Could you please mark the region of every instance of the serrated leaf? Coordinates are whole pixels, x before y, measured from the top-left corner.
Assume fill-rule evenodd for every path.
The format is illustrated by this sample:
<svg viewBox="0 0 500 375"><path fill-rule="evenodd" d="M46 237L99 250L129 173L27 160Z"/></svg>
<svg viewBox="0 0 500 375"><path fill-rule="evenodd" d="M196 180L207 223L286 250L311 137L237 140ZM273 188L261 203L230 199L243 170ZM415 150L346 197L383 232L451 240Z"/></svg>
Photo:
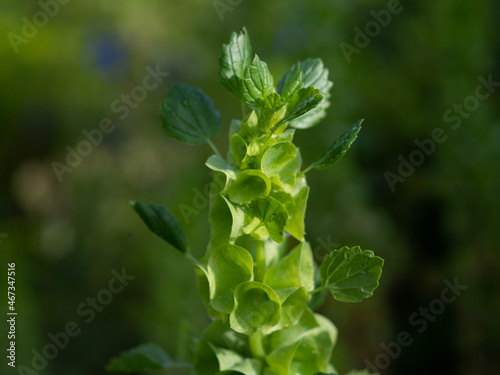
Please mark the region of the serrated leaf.
<svg viewBox="0 0 500 375"><path fill-rule="evenodd" d="M230 322L231 328L238 332L250 335L258 331L266 333L279 323L281 315L281 306L279 298L275 291L270 287L262 283L254 281L249 281L238 285L234 293L235 303L235 307L230 316Z"/></svg>
<svg viewBox="0 0 500 375"><path fill-rule="evenodd" d="M229 197L232 202L240 204L248 203L259 197L264 197L269 194L271 187L271 183L267 175L255 169L248 169L241 172L228 190Z"/></svg>
<svg viewBox="0 0 500 375"><path fill-rule="evenodd" d="M283 121L290 121L303 115L312 110L320 104L323 99L323 97L319 89L315 89L312 85L299 90L292 96L287 105L287 109L285 117Z"/></svg>
<svg viewBox="0 0 500 375"><path fill-rule="evenodd" d="M229 44L222 45L222 55L219 59L219 68L220 82L233 94L242 99L244 90L243 83L244 73L246 66L250 64L251 60L251 45L248 33L244 26L241 31L237 33L235 32L231 35Z"/></svg>
<svg viewBox="0 0 500 375"><path fill-rule="evenodd" d="M233 311L234 305L234 291L237 285L251 279L253 272L253 259L249 252L245 249L234 245L230 244L213 249L208 262L208 273L214 282L210 286L210 302L212 307L217 311L229 314Z"/></svg>
<svg viewBox="0 0 500 375"><path fill-rule="evenodd" d="M294 66L285 73L279 81L276 88L277 93L283 97L288 98L293 95L297 91L303 87L302 76L302 72L300 68L299 64L295 64Z"/></svg>
<svg viewBox="0 0 500 375"><path fill-rule="evenodd" d="M335 299L345 302L359 302L365 298L372 296L373 292L379 285L378 281L381 275L384 261L369 250L362 251L358 246L350 248L345 246L337 250L332 251L324 260L320 268L322 285L330 291Z"/></svg>
<svg viewBox="0 0 500 375"><path fill-rule="evenodd" d="M320 120L326 116L326 110L330 105L329 99L330 97L330 90L334 83L328 80L328 69L325 68L321 59L307 59L297 63L291 68L293 69L298 65L302 74L302 81L303 87L314 86L315 89L319 89L323 99L321 103L315 108L306 114L291 121L290 126L301 129L309 128L317 124Z"/></svg>
<svg viewBox="0 0 500 375"><path fill-rule="evenodd" d="M140 202L131 201L130 204L141 218L150 230L171 245L184 254L187 250L187 243L185 235L179 222L171 212L167 210L164 206L151 202L147 204Z"/></svg>
<svg viewBox="0 0 500 375"><path fill-rule="evenodd" d="M267 95L271 94L273 89L273 78L266 63L263 61L256 55L251 65L249 65L245 68L244 75L244 81L243 99L250 107L256 107L256 101L263 98Z"/></svg>
<svg viewBox="0 0 500 375"><path fill-rule="evenodd" d="M210 143L218 135L221 125L221 121L219 112L215 110L212 100L200 88L195 88L187 84L178 84L176 83L167 91L165 99L160 105L162 123L169 136L185 143L195 145L195 144Z"/></svg>
<svg viewBox="0 0 500 375"><path fill-rule="evenodd" d="M332 145L321 155L319 159L312 163L311 167L319 170L326 169L332 166L340 160L350 147L357 137L357 135L361 129L361 125L364 120L362 119L353 125L348 129L342 133Z"/></svg>
<svg viewBox="0 0 500 375"><path fill-rule="evenodd" d="M156 369L178 367L181 365L187 365L177 363L171 360L167 353L159 346L152 344L145 344L121 353L120 356L111 359L106 367L106 371L127 372L148 372Z"/></svg>
<svg viewBox="0 0 500 375"><path fill-rule="evenodd" d="M274 241L279 243L283 242L284 228L288 218L288 214L282 203L271 197L266 197L262 198L257 198L250 203L250 212L264 224L270 236Z"/></svg>

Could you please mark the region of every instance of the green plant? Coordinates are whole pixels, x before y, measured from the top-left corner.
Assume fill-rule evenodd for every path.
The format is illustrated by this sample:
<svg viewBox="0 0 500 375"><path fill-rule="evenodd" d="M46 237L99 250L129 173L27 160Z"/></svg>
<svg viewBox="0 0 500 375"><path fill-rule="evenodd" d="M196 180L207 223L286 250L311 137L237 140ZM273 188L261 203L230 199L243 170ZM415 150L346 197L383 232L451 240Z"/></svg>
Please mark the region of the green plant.
<svg viewBox="0 0 500 375"><path fill-rule="evenodd" d="M305 176L308 170L329 168L341 158L356 138L361 126L360 120L342 134L315 162L303 171L300 151L292 142L295 130L312 127L325 116L332 82L328 81L328 72L320 59L307 59L292 66L275 86L267 65L256 56L252 60L250 41L246 28L238 33L233 33L229 44L223 46L220 62L220 82L233 94L242 100L243 114L248 106L252 111L241 120L231 120L229 132L229 149L224 159L212 141L220 132L221 120L210 99L199 89L186 84L175 84L167 93L161 107L161 119L169 136L188 144L208 143L216 153L205 162L215 176L211 191L210 217L211 233L206 254L199 261L191 254L180 223L165 207L153 203L131 202L134 209L152 231L188 257L196 268L200 294L213 321L203 333L194 350L191 370L200 375L227 374L266 375L313 374L319 372L336 372L329 360L338 333L335 327L327 318L313 312L322 301L321 295L328 289L337 301L358 302L370 296L378 285L383 261L369 250L345 246L328 254L319 268L315 263L310 246L305 240L304 218L309 190ZM191 365L175 362L157 346L145 345L123 353L108 364L107 370L131 372Z"/></svg>

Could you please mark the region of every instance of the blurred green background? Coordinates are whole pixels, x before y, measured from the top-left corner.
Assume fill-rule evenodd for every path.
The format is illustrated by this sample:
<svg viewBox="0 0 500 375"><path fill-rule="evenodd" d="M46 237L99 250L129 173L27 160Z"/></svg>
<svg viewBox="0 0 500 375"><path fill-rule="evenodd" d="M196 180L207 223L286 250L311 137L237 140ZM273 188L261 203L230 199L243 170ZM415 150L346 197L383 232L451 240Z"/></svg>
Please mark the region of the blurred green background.
<svg viewBox="0 0 500 375"><path fill-rule="evenodd" d="M295 134L306 165L311 162L346 128L360 118L366 119L361 135L344 159L332 169L308 173L311 190L306 221L307 235L320 260L325 242L370 248L386 260L380 286L373 297L359 304L341 304L329 296L320 311L333 320L340 332L332 360L341 373L378 361L382 374L497 374L499 369L500 209L500 97L497 84L486 100L473 99L480 76L500 82L500 3L495 0L472 1L402 2L385 27L373 25L373 12L385 10L392 1L252 1L214 2L227 5L220 18L211 0L171 1L70 2L42 11L41 3L3 0L0 5L1 116L0 137L0 268L2 272L2 314L7 313L7 262L16 262L17 364L32 367L33 354L51 342L47 334L61 332L73 320L82 331L35 373L75 375L102 374L108 358L142 342L157 342L176 358L185 355L177 346L189 334L198 334L209 322L198 296L192 267L183 257L149 232L127 203L130 199L163 203L181 218L180 203L194 208L195 188L202 191L211 177L203 163L211 153L207 146L189 147L167 137L158 118L158 104L173 82L187 82L209 93L223 118L223 129L216 143L221 150L227 147L226 131L231 118L240 118L240 103L218 83L218 57L231 32L247 25L255 52L268 63L276 81L295 61L310 57L322 57L334 83L329 115L319 126ZM405 181L396 183L392 192L386 179L386 171L398 174L399 154L407 161L418 140L428 139L437 127L448 136ZM86 138L82 131L96 128L107 117L115 128L74 167L57 178L52 163L64 163L69 147L75 149ZM420 332L409 318L440 297L447 281L456 279L468 288ZM97 296L123 266L134 279L90 320L79 307ZM208 238L206 206L182 222L196 254L202 254ZM395 341L402 330L410 334L413 342L385 366L382 346ZM355 45L356 26L362 30L371 24L369 44L345 58L340 43ZM170 73L154 90L139 91L148 67ZM470 108L452 122L442 116L457 103ZM131 92L146 95L128 105L129 115L116 109ZM0 342L4 355L8 346L6 318L2 319ZM0 374L22 373L11 369L3 355ZM34 29L22 28L28 20L43 26Z"/></svg>

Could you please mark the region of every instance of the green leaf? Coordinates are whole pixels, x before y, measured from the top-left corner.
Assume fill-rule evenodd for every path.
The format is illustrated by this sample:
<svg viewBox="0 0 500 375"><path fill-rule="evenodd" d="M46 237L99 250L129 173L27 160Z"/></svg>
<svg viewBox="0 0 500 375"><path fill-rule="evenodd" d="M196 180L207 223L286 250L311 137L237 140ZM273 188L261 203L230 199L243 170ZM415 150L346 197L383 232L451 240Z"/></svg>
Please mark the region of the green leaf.
<svg viewBox="0 0 500 375"><path fill-rule="evenodd" d="M121 353L119 357L112 358L106 366L106 371L127 372L148 372L156 369L177 367L181 366L185 366L188 364L180 364L172 361L166 352L159 346L152 344L145 344Z"/></svg>
<svg viewBox="0 0 500 375"><path fill-rule="evenodd" d="M314 289L314 276L312 252L308 243L300 243L276 265L268 269L265 274L263 282L275 289L284 289L304 286L307 291Z"/></svg>
<svg viewBox="0 0 500 375"><path fill-rule="evenodd" d="M286 114L284 121L290 121L305 114L313 109L319 105L323 98L322 94L321 94L319 89L315 89L312 85L297 91L288 102Z"/></svg>
<svg viewBox="0 0 500 375"><path fill-rule="evenodd" d="M307 292L304 287L294 287L296 288L282 289L275 290L280 298L282 312L279 327L284 328L296 325L300 319L307 307L309 296Z"/></svg>
<svg viewBox="0 0 500 375"><path fill-rule="evenodd" d="M238 33L234 32L231 36L229 44L222 45L222 55L219 59L219 68L220 82L233 94L242 99L244 90L243 83L244 73L246 66L250 64L251 58L251 45L248 33L244 26L243 29Z"/></svg>
<svg viewBox="0 0 500 375"><path fill-rule="evenodd" d="M288 214L282 203L271 197L266 197L262 198L257 198L250 203L250 212L264 224L270 236L274 241L279 243L283 242L284 228L288 218Z"/></svg>
<svg viewBox="0 0 500 375"><path fill-rule="evenodd" d="M245 141L239 134L235 133L230 138L230 148L231 154L233 157L236 163L241 167L244 160L247 154L247 145Z"/></svg>
<svg viewBox="0 0 500 375"><path fill-rule="evenodd" d="M265 132L273 128L282 121L286 113L286 108L285 106L286 102L285 98L282 97L276 93L272 93L267 95L260 99L256 99L256 104L260 109L261 111L258 124L260 129Z"/></svg>
<svg viewBox="0 0 500 375"><path fill-rule="evenodd" d="M250 202L256 198L260 197L264 197L269 194L271 187L271 183L268 177L263 173L255 169L248 169L241 172L229 189L228 192L230 200L235 203L241 204Z"/></svg>
<svg viewBox="0 0 500 375"><path fill-rule="evenodd" d="M300 344L300 340L290 345L281 346L276 349L266 356L266 360L272 372L278 375L290 375L290 367L297 348Z"/></svg>
<svg viewBox="0 0 500 375"><path fill-rule="evenodd" d="M273 145L266 150L262 157L261 164L261 168L264 173L270 176L279 176L280 172L284 169L287 164L294 161L297 149L293 143L289 142L281 142Z"/></svg>
<svg viewBox="0 0 500 375"><path fill-rule="evenodd" d="M299 150L290 142L279 142L269 147L264 153L261 160L261 167L264 173L272 177L278 177L270 180L284 189L288 194L292 191L295 184L295 177L301 166L301 156Z"/></svg>
<svg viewBox="0 0 500 375"><path fill-rule="evenodd" d="M234 305L234 293L236 286L243 282L251 280L253 272L253 259L249 252L245 249L234 245L228 244L228 245L213 249L208 262L208 273L214 281L210 288L210 299L212 307L217 311L229 314L233 311Z"/></svg>
<svg viewBox="0 0 500 375"><path fill-rule="evenodd" d="M239 206L234 205L223 196L219 194L213 199L209 214L211 226L212 226L210 241L212 248L222 246L228 243L228 242L233 243L239 235L245 219L245 214Z"/></svg>
<svg viewBox="0 0 500 375"><path fill-rule="evenodd" d="M238 332L245 334L250 335L258 331L268 332L279 323L281 315L281 306L279 298L275 291L270 287L262 283L254 281L249 281L238 285L235 291L235 307L230 316L230 322L231 328Z"/></svg>
<svg viewBox="0 0 500 375"><path fill-rule="evenodd" d="M174 84L166 94L165 100L161 104L160 108L163 125L169 136L185 143L195 145L195 144L210 143L218 135L221 125L221 121L219 112L215 110L212 100L200 88L195 88L187 84Z"/></svg>
<svg viewBox="0 0 500 375"><path fill-rule="evenodd" d="M289 98L303 86L302 79L302 73L299 64L295 64L292 68L287 71L278 82L276 90L278 94L285 98Z"/></svg>
<svg viewBox="0 0 500 375"><path fill-rule="evenodd" d="M241 374L246 375L260 375L262 370L262 362L257 359L251 359L247 358L242 361L217 374L220 375L237 375Z"/></svg>
<svg viewBox="0 0 500 375"><path fill-rule="evenodd" d="M249 65L245 68L244 77L244 86L243 99L250 107L256 107L256 101L263 98L267 95L271 94L273 89L273 78L266 63L260 60L260 58L256 55L251 65Z"/></svg>
<svg viewBox="0 0 500 375"><path fill-rule="evenodd" d="M294 69L298 65L300 70L302 73L302 83L303 87L314 86L315 89L319 89L323 99L321 103L315 108L306 114L290 122L291 127L303 129L309 128L317 124L320 120L326 116L326 110L330 105L329 99L330 97L330 90L333 84L332 82L328 80L328 69L325 68L321 59L308 59L297 63L291 68Z"/></svg>
<svg viewBox="0 0 500 375"><path fill-rule="evenodd" d="M194 361L194 369L198 375L212 375L222 370L225 370L242 361L243 357L239 354L231 350L217 347L209 341L205 339L201 339L196 349Z"/></svg>
<svg viewBox="0 0 500 375"><path fill-rule="evenodd" d="M337 338L337 329L328 319L318 314L313 314L319 326L309 331L303 338L301 343L298 347L291 366L292 373L298 373L311 374L317 371L327 371L334 344Z"/></svg>
<svg viewBox="0 0 500 375"><path fill-rule="evenodd" d="M266 345L269 349L270 354L266 358L268 361L274 357L279 359L271 362L275 372L280 375L295 374L312 374L319 371L325 371L329 369L328 364L337 335L337 330L329 320L317 314L313 314L310 310L306 309L303 314L300 320L296 325L273 332L267 339ZM292 353L291 358L281 354ZM280 370L279 363L285 364Z"/></svg>
<svg viewBox="0 0 500 375"><path fill-rule="evenodd" d="M359 302L365 298L372 296L373 292L379 285L378 281L382 273L383 259L376 257L372 251L368 250L362 251L358 246L350 248L346 246L334 251L327 255L320 268L322 285L330 291L335 299L345 302Z"/></svg>
<svg viewBox="0 0 500 375"><path fill-rule="evenodd" d="M151 231L183 253L186 253L187 249L187 242L183 231L179 222L172 213L163 206L152 202L148 204L141 202L130 201L131 205L147 226Z"/></svg>
<svg viewBox="0 0 500 375"><path fill-rule="evenodd" d="M341 134L333 144L321 155L319 159L312 163L311 167L319 170L326 169L332 166L340 160L350 147L357 137L357 135L361 129L361 125L364 120L362 119Z"/></svg>
<svg viewBox="0 0 500 375"><path fill-rule="evenodd" d="M304 186L299 190L294 197L293 204L285 206L289 215L289 218L285 227L285 231L289 233L301 242L304 239L305 229L304 219L306 210L307 200L309 192L309 186Z"/></svg>
<svg viewBox="0 0 500 375"><path fill-rule="evenodd" d="M216 319L222 319L226 317L224 314L214 309L210 302L210 286L215 284L214 280L213 275L209 274L207 269L205 265L194 263L198 287L199 294L201 299L204 304L208 314L211 318Z"/></svg>
<svg viewBox="0 0 500 375"><path fill-rule="evenodd" d="M226 181L225 186L227 186L230 182L235 180L236 176L237 168L229 163L221 157L217 155L211 155L207 160L205 164L207 167L214 171L223 173L226 177Z"/></svg>

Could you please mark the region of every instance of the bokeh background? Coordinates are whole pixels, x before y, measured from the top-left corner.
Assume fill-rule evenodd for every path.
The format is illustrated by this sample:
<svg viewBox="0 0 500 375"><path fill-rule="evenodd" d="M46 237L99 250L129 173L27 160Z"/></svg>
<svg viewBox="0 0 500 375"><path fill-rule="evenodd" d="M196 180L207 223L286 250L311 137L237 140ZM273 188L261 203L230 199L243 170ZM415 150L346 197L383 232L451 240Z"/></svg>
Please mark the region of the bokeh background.
<svg viewBox="0 0 500 375"><path fill-rule="evenodd" d="M305 228L313 248L321 249L325 242L363 246L386 259L381 285L373 297L359 304L341 304L328 297L320 311L334 321L340 332L332 361L342 374L381 358L382 345L396 341L399 333L407 330L414 342L381 369L383 374L447 374L488 375L499 373L500 205L500 96L498 88L459 118L462 125L454 130L442 115L475 95L479 75L500 82L500 3L495 0L401 1L402 10L371 39L368 45L346 59L340 47L342 42L353 45L357 26L362 30L374 19L371 12L386 9L390 1L243 1L237 6L223 0L69 2L61 5L37 32L22 27L42 10L40 3L3 0L0 5L0 115L0 254L2 314L7 311L6 286L7 262L16 262L17 364L31 367L34 349L40 352L49 341L48 334L63 331L67 322L75 321L82 331L38 373L73 375L102 374L108 358L142 342L156 342L178 359L186 355L182 345L209 323L197 293L194 273L188 261L149 232L127 203L130 199L161 202L181 218L179 204L194 207L194 188L202 190L211 178L204 163L211 152L207 146L189 147L167 137L158 119L158 106L166 90L175 82L187 82L209 93L223 118L223 129L216 142L220 149L226 149L229 120L240 117L240 104L218 82L218 57L231 32L247 25L255 51L268 63L276 81L296 60L321 56L334 82L329 116L317 127L297 132L296 139L307 165L345 129L361 117L366 119L362 132L345 158L331 170L309 172L311 190ZM390 189L384 173L398 173L399 155L406 159L417 147L414 141L429 138L435 128L442 128L448 137L410 176ZM74 148L107 117L113 121L113 131L59 181L52 163L65 163L68 147ZM124 268L136 278L87 324L78 307L107 287L112 271ZM456 279L468 288L420 333L408 318L440 296L446 281ZM115 104L142 82L148 66L170 73L144 99L129 106L130 113L121 120ZM195 252L202 255L208 236L206 206L182 222ZM8 345L6 319L2 318L0 344L4 355ZM3 355L0 374L14 374ZM213 4L227 4L221 18Z"/></svg>

